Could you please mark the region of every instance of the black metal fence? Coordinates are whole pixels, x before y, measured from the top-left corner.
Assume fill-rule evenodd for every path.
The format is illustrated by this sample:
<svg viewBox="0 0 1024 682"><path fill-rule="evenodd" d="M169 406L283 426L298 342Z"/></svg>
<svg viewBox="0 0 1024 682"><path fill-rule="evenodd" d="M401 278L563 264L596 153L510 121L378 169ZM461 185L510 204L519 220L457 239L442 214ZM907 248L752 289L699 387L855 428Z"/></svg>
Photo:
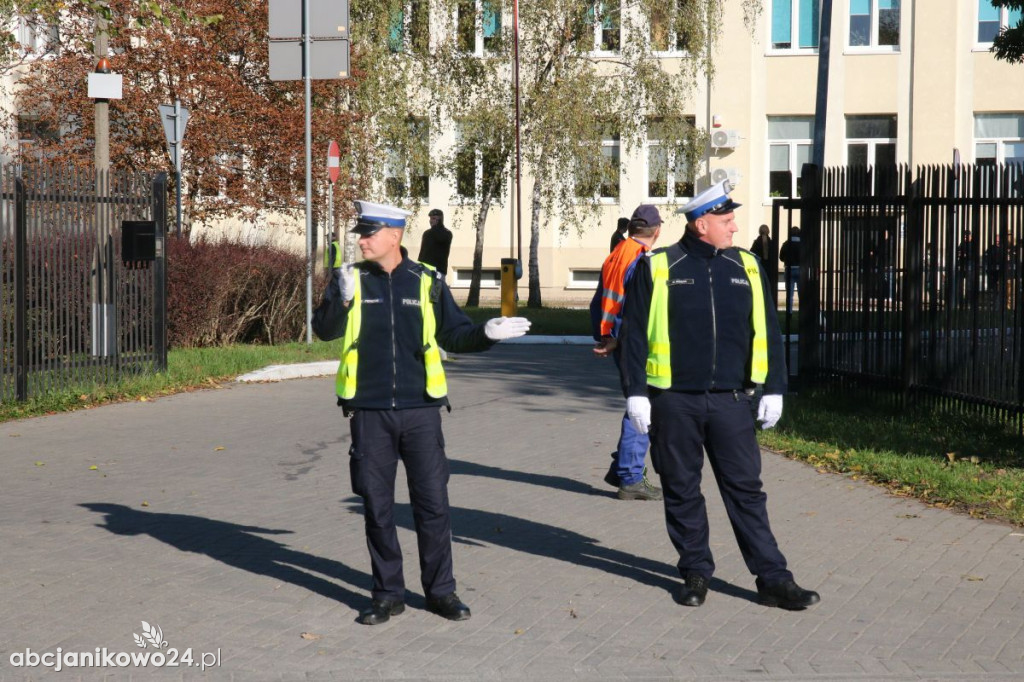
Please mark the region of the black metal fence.
<svg viewBox="0 0 1024 682"><path fill-rule="evenodd" d="M957 166L885 169L804 167L801 199L781 201L775 224L776 242L786 238L781 225L794 225L798 209L801 232L799 381L838 386L851 382L883 389L903 400L933 399L949 406L989 412L1014 420L1024 429L1024 170L1020 165Z"/></svg>
<svg viewBox="0 0 1024 682"><path fill-rule="evenodd" d="M0 396L0 402L22 400L54 390L93 385L125 376L166 368L166 317L164 239L166 220L166 176L157 177L98 174L44 163L28 167L0 166ZM145 260L124 261L122 256L137 257L137 253L122 253L122 221L150 221L153 234Z"/></svg>

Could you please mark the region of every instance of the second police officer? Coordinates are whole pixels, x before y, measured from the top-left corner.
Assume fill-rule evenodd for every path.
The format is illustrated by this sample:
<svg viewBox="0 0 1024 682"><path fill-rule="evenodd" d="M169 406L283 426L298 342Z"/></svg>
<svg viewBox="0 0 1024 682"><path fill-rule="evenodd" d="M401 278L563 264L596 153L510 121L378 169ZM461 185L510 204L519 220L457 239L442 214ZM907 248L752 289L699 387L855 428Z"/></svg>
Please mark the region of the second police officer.
<svg viewBox="0 0 1024 682"><path fill-rule="evenodd" d="M763 385L764 395L757 407L757 418L769 429L780 419L787 377L782 340L767 277L755 256L731 244L737 229L728 181L704 190L682 209L688 222L681 241L649 253L640 261L628 286L621 334L623 386L627 394L627 413L640 433L650 431L652 462L662 483L668 534L679 555L678 568L685 583L678 600L687 607L703 605L715 566L710 548L707 512L701 490L701 472L706 451L744 561L755 578L760 603L790 609L802 609L819 601L819 594L797 586L770 528L761 478L761 456L755 433L755 386Z"/></svg>
<svg viewBox="0 0 1024 682"><path fill-rule="evenodd" d="M440 408L447 406L447 385L439 349L462 353L487 350L500 340L523 336L531 323L523 317L497 318L475 325L456 304L441 275L433 268L410 259L401 244L408 211L391 206L356 201L359 214L354 231L364 260L337 270L314 317L314 329L322 339L343 338L336 390L340 404L351 421L350 471L353 491L364 500L365 529L372 567L372 601L358 621L374 626L404 611L405 587L402 556L394 516L395 486L398 460L404 462L419 552L420 575L428 610L453 621L470 618L470 609L457 597L452 560L451 523L448 494L449 466L444 449Z"/></svg>

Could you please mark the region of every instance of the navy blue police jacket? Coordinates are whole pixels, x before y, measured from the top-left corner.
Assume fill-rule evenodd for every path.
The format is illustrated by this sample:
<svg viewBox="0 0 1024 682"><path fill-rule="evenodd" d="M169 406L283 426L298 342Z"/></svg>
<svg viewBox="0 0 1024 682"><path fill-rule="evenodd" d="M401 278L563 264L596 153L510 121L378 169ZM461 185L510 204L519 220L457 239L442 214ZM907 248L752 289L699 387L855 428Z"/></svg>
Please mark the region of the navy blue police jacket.
<svg viewBox="0 0 1024 682"><path fill-rule="evenodd" d="M360 282L362 306L355 394L352 399L338 401L346 410L363 409L402 409L448 405L447 397L433 398L427 395L422 336L423 319L420 304L420 276L426 270L433 278L430 295L436 322L436 338L441 348L456 353L484 351L496 343L486 337L482 324L474 324L455 302L449 289L437 273L408 258L403 246L403 260L393 272L387 273L374 262L366 261L357 264ZM314 317L314 330L320 338L327 340L342 337L351 307L342 305L338 277L331 277L323 299Z"/></svg>
<svg viewBox="0 0 1024 682"><path fill-rule="evenodd" d="M620 342L622 346L622 383L627 396L648 396L646 369L648 353L647 331L653 284L649 260L654 253L666 252L669 264L668 285L668 305L671 372L671 390L691 392L745 390L754 386L751 380L752 343L754 334L752 315L753 293L737 248L718 249L687 232L676 244L649 253L637 263L635 273L627 285ZM786 390L787 376L782 339L776 314L775 297L762 265L760 269L767 309L766 317L769 369L764 385L764 393L781 394Z"/></svg>

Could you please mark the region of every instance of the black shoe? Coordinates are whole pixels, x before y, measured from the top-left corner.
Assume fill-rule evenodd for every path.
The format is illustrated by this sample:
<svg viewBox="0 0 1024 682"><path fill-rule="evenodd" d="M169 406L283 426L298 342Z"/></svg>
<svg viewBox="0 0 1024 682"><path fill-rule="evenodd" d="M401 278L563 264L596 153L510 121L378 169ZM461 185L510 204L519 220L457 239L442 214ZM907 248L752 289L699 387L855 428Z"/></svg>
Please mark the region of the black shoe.
<svg viewBox="0 0 1024 682"><path fill-rule="evenodd" d="M701 575L695 574L689 574L684 578L685 583L680 592L679 600L682 605L694 607L699 607L704 603L710 583L710 579Z"/></svg>
<svg viewBox="0 0 1024 682"><path fill-rule="evenodd" d="M605 475L603 480L610 486L618 488L620 485L620 478L615 470L614 462Z"/></svg>
<svg viewBox="0 0 1024 682"><path fill-rule="evenodd" d="M756 586L760 604L767 606L772 606L790 610L801 610L819 602L820 598L819 593L801 588L792 580L788 580L772 584L765 583L761 578L756 578Z"/></svg>
<svg viewBox="0 0 1024 682"><path fill-rule="evenodd" d="M469 607L460 600L455 592L440 598L427 598L426 604L427 610L449 620L456 621L468 620L472 616Z"/></svg>
<svg viewBox="0 0 1024 682"><path fill-rule="evenodd" d="M402 601L395 601L383 599L373 599L369 608L361 612L357 620L360 624L372 625L381 624L387 622L392 615L398 615L404 612L405 606Z"/></svg>

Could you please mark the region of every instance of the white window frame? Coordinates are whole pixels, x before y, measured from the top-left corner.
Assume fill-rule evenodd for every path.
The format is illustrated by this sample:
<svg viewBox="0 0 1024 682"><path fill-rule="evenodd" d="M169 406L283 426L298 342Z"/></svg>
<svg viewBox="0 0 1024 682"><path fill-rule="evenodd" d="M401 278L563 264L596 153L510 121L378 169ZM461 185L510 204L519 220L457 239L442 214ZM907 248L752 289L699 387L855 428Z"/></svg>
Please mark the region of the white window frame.
<svg viewBox="0 0 1024 682"><path fill-rule="evenodd" d="M31 20L25 16L18 16L15 28L15 36L21 48L20 53L27 58L36 58L53 53L54 49L59 45L59 30L57 25L44 23L41 19Z"/></svg>
<svg viewBox="0 0 1024 682"><path fill-rule="evenodd" d="M770 55L799 54L818 54L818 45L807 47L800 47L800 0L771 0L768 18L768 34L766 42L767 48L766 53ZM772 34L773 28L772 11L776 2L789 2L791 6L790 15L791 19L790 34L790 48L775 48ZM821 4L819 0L818 5L819 22L820 22Z"/></svg>
<svg viewBox="0 0 1024 682"><path fill-rule="evenodd" d="M667 37L668 49L664 50L655 49L652 32L654 28L654 21L649 19L649 26L648 39L650 43L653 55L659 57L664 57L671 56L675 57L688 55L690 51L680 48L678 44L680 36L676 30L674 16L669 17L670 23ZM681 11L687 3L693 0L677 0L676 12Z"/></svg>
<svg viewBox="0 0 1024 682"><path fill-rule="evenodd" d="M570 268L568 281L566 287L568 289L581 289L594 290L601 280L601 269L589 268ZM589 277L596 275L593 279Z"/></svg>
<svg viewBox="0 0 1024 682"><path fill-rule="evenodd" d="M1011 144L1024 144L1024 131L1019 137L975 137L974 142L974 155L975 163L979 163L978 151L978 147L983 144L994 144L996 148L995 164L1006 164L1006 145ZM1008 116L1015 116L1020 119L1024 119L1024 112L1000 112L1001 115ZM984 116L985 114L976 113L974 117L976 123L979 116ZM983 157L987 159L991 157Z"/></svg>
<svg viewBox="0 0 1024 682"><path fill-rule="evenodd" d="M392 45L392 52L397 53L407 53L412 52L414 48L412 42L413 0L404 0L402 7L402 21L401 50L395 50L389 35L389 45ZM428 34L427 41L427 49L429 50L432 41L430 34L430 0L421 0L427 12L427 30ZM389 24L389 31L393 28Z"/></svg>
<svg viewBox="0 0 1024 682"><path fill-rule="evenodd" d="M449 287L455 289L465 289L471 286L473 270L471 266L463 268L458 267L452 268L452 277ZM499 289L501 282L501 275L500 268L487 268L485 267L481 269L481 280L480 285L481 289Z"/></svg>
<svg viewBox="0 0 1024 682"><path fill-rule="evenodd" d="M879 145L890 144L896 147L897 143L897 137L887 138L864 138L860 137L854 138L844 137L843 155L844 165L849 166L849 149L851 145L867 144L868 150L867 167L872 168L877 167L876 160L877 149ZM878 114L879 119L880 118L893 116L890 114ZM846 122L844 119L844 127Z"/></svg>
<svg viewBox="0 0 1024 682"><path fill-rule="evenodd" d="M486 39L483 26L485 0L474 0L474 19L475 33L473 50L465 53L478 57L491 56L496 53L486 49L485 45ZM456 45L459 39L459 7L457 3L452 12L452 23L455 34ZM500 10L498 14L500 18L498 29L500 33L505 24L505 3L501 0L493 0L494 4L500 5Z"/></svg>
<svg viewBox="0 0 1024 682"><path fill-rule="evenodd" d="M980 28L981 18L981 8L983 3L991 6L990 0L977 0L974 25L975 29L974 34L976 47L980 50L989 51L993 45L992 41L983 42L978 39L978 33ZM1010 9L1005 7L996 8L999 13L999 30L1001 31L1009 26L1010 16Z"/></svg>
<svg viewBox="0 0 1024 682"><path fill-rule="evenodd" d="M621 54L623 39L623 24L622 20L623 14L621 0L590 0L590 6L594 9L593 34L594 40L591 55L596 56L613 56ZM619 37L617 50L606 50L601 48L604 31L602 18L605 13L605 6L609 5L613 6L618 5L617 11L613 7L612 12L618 11L618 29Z"/></svg>
<svg viewBox="0 0 1024 682"><path fill-rule="evenodd" d="M680 200L690 200L692 196L681 195L677 196L675 192L678 155L682 154L681 150L669 145L666 152L666 194L662 196L650 195L651 175L651 149L656 148L661 148L665 146L661 139L651 139L649 130L645 143L644 154L644 184L647 201L653 203L674 203ZM696 169L690 169L690 175L689 180L696 189Z"/></svg>
<svg viewBox="0 0 1024 682"><path fill-rule="evenodd" d="M602 136L601 144L603 157L603 149L613 149L612 156L616 156L616 151L618 158L617 163L615 163L615 181L618 193L618 196L604 196L601 191L603 182L598 182L597 199L603 204L617 204L621 201L622 193L622 153L621 140L618 134L611 137Z"/></svg>
<svg viewBox="0 0 1024 682"><path fill-rule="evenodd" d="M799 184L801 168L797 166L799 156L797 152L800 146L813 147L813 138L783 138L773 139L769 137L767 141L767 151L765 159L765 198L764 203L769 204L779 199L795 198L799 196ZM791 187L789 196L777 197L771 196L771 157L772 147L786 147L787 151L789 170L791 178ZM773 119L789 119L793 118L806 119L810 121L813 129L813 115L807 116L768 116L769 121Z"/></svg>
<svg viewBox="0 0 1024 682"><path fill-rule="evenodd" d="M392 150L385 145L383 151L385 157L383 167L384 194L391 198L399 201L413 199L429 201L430 187L430 176L428 168L426 184L426 194L422 196L414 196L412 192L415 169L410 159L402 159ZM425 129L427 149L430 150L430 123L428 118L416 118L409 121L409 125L422 125ZM403 194L396 196L391 194L388 189L387 183L391 178L396 178L401 181L405 189Z"/></svg>
<svg viewBox="0 0 1024 682"><path fill-rule="evenodd" d="M902 15L904 6L904 0L899 0L900 25L897 45L879 45L879 0L867 0L870 4L869 17L870 31L867 45L850 45L851 34L847 29L846 42L847 51L855 53L896 53L900 52L903 38L904 24ZM848 4L847 17L848 28L852 20L852 1Z"/></svg>

